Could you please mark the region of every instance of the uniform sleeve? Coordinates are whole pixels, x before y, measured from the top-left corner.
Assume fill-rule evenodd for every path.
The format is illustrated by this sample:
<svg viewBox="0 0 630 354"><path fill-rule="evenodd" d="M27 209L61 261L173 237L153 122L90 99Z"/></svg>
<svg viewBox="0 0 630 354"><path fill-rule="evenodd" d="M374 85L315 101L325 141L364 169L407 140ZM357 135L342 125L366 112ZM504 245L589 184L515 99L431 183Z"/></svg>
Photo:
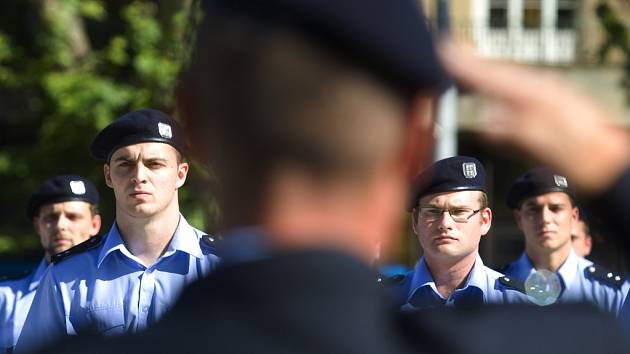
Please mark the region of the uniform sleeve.
<svg viewBox="0 0 630 354"><path fill-rule="evenodd" d="M3 286L5 287L0 287L0 353L4 353L6 349L13 347L14 344L13 339L13 329L10 325L10 315L12 311L13 305L13 300L11 295L13 295L8 286Z"/></svg>
<svg viewBox="0 0 630 354"><path fill-rule="evenodd" d="M63 298L62 297L59 284L55 276L55 266L51 265L46 271L40 282L16 346L15 353L29 353L51 344L59 338L72 333L68 333L68 329L66 325L66 315Z"/></svg>

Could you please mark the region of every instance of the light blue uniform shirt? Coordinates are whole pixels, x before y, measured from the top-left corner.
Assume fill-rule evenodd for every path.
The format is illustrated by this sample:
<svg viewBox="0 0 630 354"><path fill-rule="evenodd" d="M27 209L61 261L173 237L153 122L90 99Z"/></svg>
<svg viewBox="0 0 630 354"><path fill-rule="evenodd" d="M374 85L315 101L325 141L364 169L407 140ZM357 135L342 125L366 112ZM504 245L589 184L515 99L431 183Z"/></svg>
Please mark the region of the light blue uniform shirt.
<svg viewBox="0 0 630 354"><path fill-rule="evenodd" d="M96 247L68 257L50 266L41 281L16 348L16 352L24 352L43 347L62 336L86 333L97 333L105 335L115 335L139 331L156 322L172 307L185 286L214 270L219 260L211 247L202 238L204 233L192 227L180 215L180 222L166 251L152 266L146 267L125 247L115 222L107 235Z"/></svg>
<svg viewBox="0 0 630 354"><path fill-rule="evenodd" d="M607 311L618 316L630 287L627 281L624 281L620 287L615 286L613 282L598 278L590 275L595 266L592 262L576 255L572 248L569 256L556 273L559 276L562 290L557 302L562 303L588 302L593 304L602 310ZM519 259L509 265L505 270L505 274L521 281L525 281L529 275L535 272L536 270L524 251ZM618 276L611 273L611 280Z"/></svg>
<svg viewBox="0 0 630 354"><path fill-rule="evenodd" d="M502 285L499 280L503 275L485 266L478 254L474 265L465 282L464 286L455 290L448 298L444 298L438 291L435 283L427 267L424 257L420 259L413 271L409 272L401 282L399 286L406 297L399 304L403 310L412 310L444 306L477 305L488 304L529 303L528 297L517 290Z"/></svg>
<svg viewBox="0 0 630 354"><path fill-rule="evenodd" d="M14 347L20 334L39 283L48 265L45 259L42 259L35 271L22 278L9 280L0 282L0 353L7 349Z"/></svg>

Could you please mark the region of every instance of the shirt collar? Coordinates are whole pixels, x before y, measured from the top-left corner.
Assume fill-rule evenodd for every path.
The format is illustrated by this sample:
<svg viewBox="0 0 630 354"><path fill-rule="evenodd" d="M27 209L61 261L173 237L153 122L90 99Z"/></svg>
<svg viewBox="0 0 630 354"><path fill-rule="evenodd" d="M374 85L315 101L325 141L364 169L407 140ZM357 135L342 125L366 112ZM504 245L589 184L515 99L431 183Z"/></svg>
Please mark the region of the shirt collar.
<svg viewBox="0 0 630 354"><path fill-rule="evenodd" d="M409 294L407 301L408 302L412 299L415 293L422 287L429 286L438 296L442 297L437 290L435 283L427 267L424 257L422 257L416 266L411 282ZM468 275L463 288L456 289L453 293L467 289L469 286L479 288L483 293L484 285L486 282L486 277L484 269L484 265L479 255L477 254L475 262L471 270Z"/></svg>
<svg viewBox="0 0 630 354"><path fill-rule="evenodd" d="M202 258L203 256L199 243L201 235L193 228L188 224L184 217L180 214L179 222L174 234L165 252L160 258L169 256L177 251L181 251L189 254L197 258ZM105 242L99 254L97 266L98 268L108 255L117 250L131 258L134 257L124 244L122 237L115 221L110 230L105 238Z"/></svg>
<svg viewBox="0 0 630 354"><path fill-rule="evenodd" d="M200 245L201 234L189 224L184 217L180 213L180 219L179 223L163 257L171 255L177 251L181 251L189 254L199 259L203 258L203 254Z"/></svg>
<svg viewBox="0 0 630 354"><path fill-rule="evenodd" d="M485 266L480 256L477 254L476 260L470 273L469 273L466 285L463 289L468 288L466 287L473 286L478 288L483 291L486 287L487 281L487 274L485 271Z"/></svg>
<svg viewBox="0 0 630 354"><path fill-rule="evenodd" d="M564 283L565 287L569 287L571 283L572 284L576 277L578 272L578 262L579 260L572 247L571 246L569 255L565 261L558 270L557 272L561 278Z"/></svg>

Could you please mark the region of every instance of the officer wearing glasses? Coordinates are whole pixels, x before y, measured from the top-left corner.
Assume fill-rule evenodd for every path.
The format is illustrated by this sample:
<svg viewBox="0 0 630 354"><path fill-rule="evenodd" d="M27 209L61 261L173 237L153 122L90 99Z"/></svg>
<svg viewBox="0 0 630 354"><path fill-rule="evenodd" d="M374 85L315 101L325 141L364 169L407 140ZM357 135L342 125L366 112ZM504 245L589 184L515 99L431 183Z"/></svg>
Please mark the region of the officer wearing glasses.
<svg viewBox="0 0 630 354"><path fill-rule="evenodd" d="M630 286L623 276L610 271L590 261L578 256L572 247L571 236L573 229L579 221L579 211L575 203L575 194L567 178L554 172L548 168L543 167L530 170L515 180L507 196L507 204L512 210L517 225L524 235L525 249L521 256L505 269L505 274L515 279L524 280L535 271L543 269L556 273L560 279L561 290L557 302L562 303L589 302L603 310L619 315Z"/></svg>
<svg viewBox="0 0 630 354"><path fill-rule="evenodd" d="M399 278L393 292L398 305L404 310L413 310L444 306L467 306L491 303L517 303L530 302L524 294L523 283L516 282L485 266L478 253L478 247L481 237L487 234L491 226L492 212L488 205L485 182L485 170L475 157L457 156L438 161L417 176L414 182L408 211L412 212L412 227L424 251L424 255L417 264L414 270Z"/></svg>

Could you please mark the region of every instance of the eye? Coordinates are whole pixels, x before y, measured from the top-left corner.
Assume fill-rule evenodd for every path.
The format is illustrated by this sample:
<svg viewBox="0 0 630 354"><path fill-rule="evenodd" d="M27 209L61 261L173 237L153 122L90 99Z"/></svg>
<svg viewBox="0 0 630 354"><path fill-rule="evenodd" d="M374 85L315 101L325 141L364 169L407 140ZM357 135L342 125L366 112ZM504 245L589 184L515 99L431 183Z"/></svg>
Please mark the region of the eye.
<svg viewBox="0 0 630 354"><path fill-rule="evenodd" d="M525 209L525 211L526 213L533 214L538 212L542 209L538 206L527 206Z"/></svg>
<svg viewBox="0 0 630 354"><path fill-rule="evenodd" d="M54 215L47 215L43 217L44 222L48 223L52 223L56 221L57 219L58 218Z"/></svg>
<svg viewBox="0 0 630 354"><path fill-rule="evenodd" d="M450 214L457 217L458 216L466 216L470 213L471 209L465 208L455 208L450 211Z"/></svg>
<svg viewBox="0 0 630 354"><path fill-rule="evenodd" d="M156 169L166 167L166 163L163 161L157 160L153 160L146 163L146 166L151 169Z"/></svg>
<svg viewBox="0 0 630 354"><path fill-rule="evenodd" d="M118 163L117 166L121 168L128 168L132 166L132 163L128 161L122 161Z"/></svg>
<svg viewBox="0 0 630 354"><path fill-rule="evenodd" d="M431 217L440 216L440 215L442 212L442 210L438 208L433 208L427 207L429 208L422 208L421 211L424 216Z"/></svg>

